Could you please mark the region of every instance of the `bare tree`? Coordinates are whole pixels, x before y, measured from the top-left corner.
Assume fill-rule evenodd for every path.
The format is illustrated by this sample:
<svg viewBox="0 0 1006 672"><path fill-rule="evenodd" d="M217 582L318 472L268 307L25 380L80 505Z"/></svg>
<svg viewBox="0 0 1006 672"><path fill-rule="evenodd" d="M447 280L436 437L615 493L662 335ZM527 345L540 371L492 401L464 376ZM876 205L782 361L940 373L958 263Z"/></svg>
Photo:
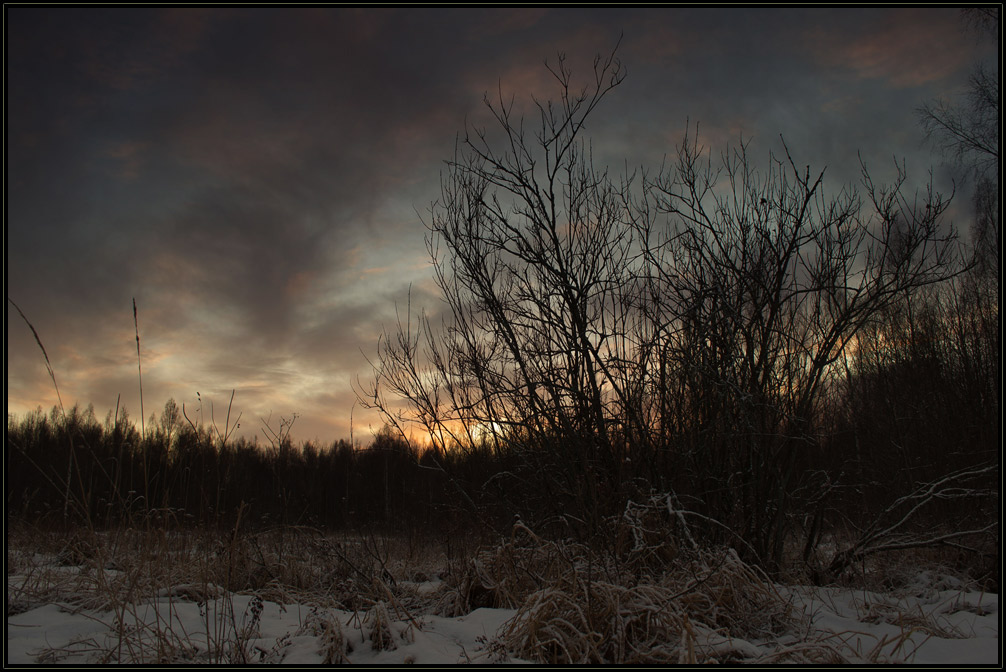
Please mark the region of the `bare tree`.
<svg viewBox="0 0 1006 672"><path fill-rule="evenodd" d="M969 89L963 101L953 102L942 98L919 107L920 122L929 139L949 158L955 161L974 181L974 203L976 215L973 230L976 257L980 272L999 278L1001 255L999 184L1000 186L1000 138L1001 134L1000 85L998 64L993 69L977 63L971 76ZM977 33L979 39L996 39L1001 20L999 7L962 9L962 19L967 27ZM996 291L1001 295L1001 279Z"/></svg>
<svg viewBox="0 0 1006 672"><path fill-rule="evenodd" d="M894 186L879 187L863 165L863 193L850 187L831 197L824 194L823 175L797 166L786 147L785 158L770 157L767 171L757 171L752 165L745 145L713 162L693 138L679 146L677 164L649 184L648 195L663 218L642 218L651 271L648 310L653 312L660 374L651 393L672 416L661 425L672 429L663 438L672 463L703 483L698 503L706 513L726 523L748 541L764 562L777 563L792 529L789 518L807 503L793 499L822 431L820 406L832 378L841 370L836 365L865 325L909 289L943 281L956 271L954 237L939 224L949 202L930 190L920 199L903 191L906 176L901 168Z"/></svg>
<svg viewBox="0 0 1006 672"><path fill-rule="evenodd" d="M764 172L753 167L745 144L715 163L692 136L678 148L677 161L651 179L643 173L614 178L594 163L584 121L623 79L615 54L597 59L587 85L577 89L564 59L551 69L560 93L555 101L537 101L534 125L515 113L512 98L485 99L496 126L466 131L442 178L442 191L426 223L435 276L448 310L439 324L411 312L379 343L374 385L360 392L363 403L380 409L405 434L409 423L419 423L442 447L482 445L501 455L518 455L534 482L529 491L588 533L634 489L675 488L713 525L708 533L727 544L739 536L758 561L778 565L797 510L820 497L809 493L819 470L809 466L822 428L822 402L843 358L866 323L910 289L940 282L957 272L953 232L941 227L948 201L930 189L920 196L907 192L903 168L892 187L876 185L863 165L863 186L825 195L822 173L799 167L786 148L784 158L771 157ZM395 411L395 399L405 400L405 411Z"/></svg>
<svg viewBox="0 0 1006 672"><path fill-rule="evenodd" d="M498 450L519 450L528 456L559 452L558 464L568 478L557 480L558 496L573 499L586 511L597 501L600 474L610 479L618 472L607 410L610 394L625 395L609 366L625 348L626 309L621 297L630 260L629 228L624 225L622 193L606 174L593 166L590 146L582 138L583 124L605 95L622 81L623 71L614 55L595 60L592 82L575 90L564 57L550 70L562 92L558 101L537 102L538 120L533 130L514 114L514 102L502 96L484 101L497 125L493 130L469 129L447 167L441 194L430 215L427 240L437 282L450 309L448 321L434 326L421 314L414 331L411 324L380 343L377 384L365 401L384 409L380 386L406 399L416 420L437 440L470 444L478 433Z"/></svg>

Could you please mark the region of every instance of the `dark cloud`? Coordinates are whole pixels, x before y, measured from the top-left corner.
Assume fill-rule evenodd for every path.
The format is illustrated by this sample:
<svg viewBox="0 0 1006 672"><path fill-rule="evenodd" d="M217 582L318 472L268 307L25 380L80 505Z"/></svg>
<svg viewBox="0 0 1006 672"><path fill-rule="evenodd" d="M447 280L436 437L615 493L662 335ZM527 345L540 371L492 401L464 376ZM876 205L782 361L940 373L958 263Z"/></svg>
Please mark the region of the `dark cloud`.
<svg viewBox="0 0 1006 672"><path fill-rule="evenodd" d="M8 8L7 26L7 293L26 310L46 344L65 398L111 408L120 392L136 418L139 411L131 300L138 299L148 415L171 396L192 406L196 392L224 407L232 389L253 434L261 416L300 413L298 435L327 439L348 434L353 379L369 375L366 360L382 331L411 300L438 318L443 307L431 282L420 215L438 195L440 171L465 123L487 124L483 93L516 95L517 110L534 113L530 96L548 97L556 84L542 64L563 52L579 83L587 80L594 55L609 52L618 40L628 76L590 123L596 159L613 167L659 164L691 122L716 151L743 135L761 148L776 147L782 133L801 162L825 166L840 183L855 179L860 151L872 162L907 153L915 169L933 160L917 128L914 107L937 95L951 95L965 80L977 47L959 31L956 11L939 9L825 10L406 9L165 9ZM56 400L34 339L8 307L8 410L19 411ZM380 420L356 407L356 431Z"/></svg>

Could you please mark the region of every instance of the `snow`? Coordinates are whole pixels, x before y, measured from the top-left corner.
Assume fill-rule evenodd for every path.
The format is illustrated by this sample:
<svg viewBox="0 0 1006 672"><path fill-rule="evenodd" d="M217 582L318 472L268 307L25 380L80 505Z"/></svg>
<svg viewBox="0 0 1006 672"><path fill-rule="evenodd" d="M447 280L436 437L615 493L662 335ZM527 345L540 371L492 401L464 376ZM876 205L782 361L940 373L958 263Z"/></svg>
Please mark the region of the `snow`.
<svg viewBox="0 0 1006 672"><path fill-rule="evenodd" d="M389 665L397 664L526 663L508 650L504 634L513 619L532 618L535 611L481 607L457 618L430 614L453 588L442 577L428 578L433 572L401 571L415 581L398 580L395 594L385 586L387 601L361 600L357 611L310 604L311 594L232 592L210 581L177 580L134 590L143 577L101 565L67 566L55 556L22 553L8 547L6 665L38 664L150 663L245 664L272 663L308 665L342 662ZM999 594L983 593L953 577L920 570L897 591L886 593L843 587L775 586L774 591L792 606L796 625L760 640L750 632L769 632L752 626L744 639L702 623L702 613L694 615L680 641L666 643L680 648L682 661L903 663L942 665L1001 664L999 641ZM555 600L558 583L551 591L539 591L527 599Z"/></svg>
<svg viewBox="0 0 1006 672"><path fill-rule="evenodd" d="M854 652L858 652L864 663L870 661L872 652L876 662L909 663L932 665L1000 664L999 641L999 595L975 591L922 589L901 597L860 590L831 588L791 588L796 605L803 608L814 629L826 633L834 633L834 637Z"/></svg>
<svg viewBox="0 0 1006 672"><path fill-rule="evenodd" d="M59 663L66 664L167 660L201 662L321 664L336 620L348 644L345 656L351 663L389 664L521 663L506 654L497 635L516 610L482 608L457 618L400 614L393 606L380 604L388 616L390 637L383 648L375 646L370 635L376 630L374 612L354 612L267 601L253 595L229 594L206 600L206 589L180 585L174 590L160 592L157 598L133 605L116 605L110 609L90 609L67 602L37 605L7 618L7 664ZM822 642L841 652L851 662L903 662L928 665L999 664L999 596L975 591L922 589L913 594L898 596L845 588L783 587L805 619L805 637L773 642L733 639L696 626L696 646L704 652L753 660L802 641ZM23 583L24 576L8 575L8 589Z"/></svg>
<svg viewBox="0 0 1006 672"><path fill-rule="evenodd" d="M323 664L325 646L323 632L312 633L311 621L317 622L318 609L263 601L260 616L254 624L251 595L232 595L205 603L162 598L127 609L120 623L117 612L76 609L66 604L47 604L7 618L7 665L40 663L87 664L127 661L142 653L149 662L159 650L172 654L173 660L200 662L277 663L303 665ZM337 618L349 642L348 661L359 664L442 664L503 662L490 644L499 628L514 615L515 610L482 608L460 618L425 616L417 620L418 628L404 619L391 622L393 640L386 650L375 649L369 637L371 629L363 614L337 610L325 610L324 616ZM133 635L120 652L117 633L121 629ZM243 656L229 643L243 640ZM507 657L506 662L523 662Z"/></svg>

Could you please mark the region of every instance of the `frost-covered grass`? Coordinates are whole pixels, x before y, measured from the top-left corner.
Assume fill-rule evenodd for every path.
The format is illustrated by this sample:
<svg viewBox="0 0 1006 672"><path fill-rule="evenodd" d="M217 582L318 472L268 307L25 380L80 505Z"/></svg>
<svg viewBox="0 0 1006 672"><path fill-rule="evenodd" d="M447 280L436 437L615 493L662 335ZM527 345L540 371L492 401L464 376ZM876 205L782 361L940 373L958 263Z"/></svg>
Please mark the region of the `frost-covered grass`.
<svg viewBox="0 0 1006 672"><path fill-rule="evenodd" d="M896 591L884 593L850 587L779 586L727 550L701 549L636 536L634 543L599 552L567 540L545 540L519 523L508 538L449 557L440 545L418 539L368 535L327 535L303 527L223 534L145 529L60 534L9 524L7 539L7 664L164 663L255 664L577 662L622 663L851 663L998 664L999 599L935 571L917 571Z"/></svg>

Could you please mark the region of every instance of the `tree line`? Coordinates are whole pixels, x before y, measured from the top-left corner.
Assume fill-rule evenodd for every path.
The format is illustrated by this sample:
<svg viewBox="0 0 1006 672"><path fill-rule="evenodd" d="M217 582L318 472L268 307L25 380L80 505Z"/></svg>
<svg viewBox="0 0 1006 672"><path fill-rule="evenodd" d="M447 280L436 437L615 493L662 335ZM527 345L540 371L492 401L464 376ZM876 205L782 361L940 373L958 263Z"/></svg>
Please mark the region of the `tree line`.
<svg viewBox="0 0 1006 672"><path fill-rule="evenodd" d="M48 414L39 409L21 416L8 414L5 442L6 515L58 526L92 525L100 529L162 520L181 527L231 528L240 510L244 524L253 526L304 525L333 530L375 527L392 531L431 529L460 518L456 489L431 462L450 465L455 479L488 478L488 465L469 458L466 465L461 453L441 455L415 447L386 430L379 431L367 448L355 447L344 439L320 446L314 442L292 443L288 432L279 432L269 446L243 437L233 439L209 426L179 422L177 404L169 399L159 421L141 432L123 407L100 422L91 407L53 408Z"/></svg>

